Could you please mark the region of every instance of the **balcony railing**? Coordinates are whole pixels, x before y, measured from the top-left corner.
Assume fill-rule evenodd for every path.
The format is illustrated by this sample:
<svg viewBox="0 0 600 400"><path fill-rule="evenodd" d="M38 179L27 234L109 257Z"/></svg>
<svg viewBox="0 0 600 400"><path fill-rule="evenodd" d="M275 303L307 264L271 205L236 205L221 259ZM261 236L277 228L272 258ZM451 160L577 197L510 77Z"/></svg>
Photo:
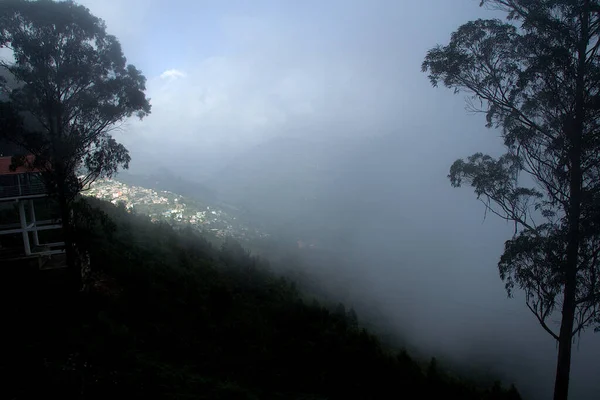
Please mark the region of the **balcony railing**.
<svg viewBox="0 0 600 400"><path fill-rule="evenodd" d="M8 186L0 185L0 198L8 198L26 196L42 195L47 193L45 185L41 182L31 182L29 183L25 183L18 185L14 185Z"/></svg>

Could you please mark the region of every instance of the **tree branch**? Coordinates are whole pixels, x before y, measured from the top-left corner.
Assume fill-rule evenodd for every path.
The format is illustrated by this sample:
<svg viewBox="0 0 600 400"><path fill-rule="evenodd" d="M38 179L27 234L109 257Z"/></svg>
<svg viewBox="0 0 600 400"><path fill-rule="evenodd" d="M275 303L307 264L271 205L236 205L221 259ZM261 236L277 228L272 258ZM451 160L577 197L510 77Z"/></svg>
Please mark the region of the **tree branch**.
<svg viewBox="0 0 600 400"><path fill-rule="evenodd" d="M600 290L599 292L593 293L580 299L576 300L575 304L578 305L589 302L591 303L596 302L600 302Z"/></svg>
<svg viewBox="0 0 600 400"><path fill-rule="evenodd" d="M558 335L553 332L548 326L545 321L545 319L542 319L534 310L528 302L527 306L534 315L535 315L539 322L542 327L557 341L559 340L559 339Z"/></svg>

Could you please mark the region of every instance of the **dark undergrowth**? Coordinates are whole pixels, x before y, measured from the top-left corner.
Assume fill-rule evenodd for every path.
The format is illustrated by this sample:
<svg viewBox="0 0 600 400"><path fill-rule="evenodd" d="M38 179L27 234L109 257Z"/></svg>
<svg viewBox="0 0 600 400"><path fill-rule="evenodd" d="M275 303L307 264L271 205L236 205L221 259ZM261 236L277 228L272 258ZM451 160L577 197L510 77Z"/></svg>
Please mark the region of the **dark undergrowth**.
<svg viewBox="0 0 600 400"><path fill-rule="evenodd" d="M92 271L86 280L86 291L76 292L67 288L61 270L40 272L33 269L7 267L2 282L3 348L0 374L3 380L0 397L8 399L50 398L71 399L143 398L186 399L358 399L428 398L459 399L520 399L515 389L477 387L442 371L434 360L425 369L404 352L384 348L376 337L359 327L355 313L342 307L333 310L304 298L292 283L270 272L267 263L251 255L236 242L227 241L218 249L192 230L175 231L169 225L152 223L146 218L129 214L124 209L94 200L77 205L77 237L80 249L89 251Z"/></svg>

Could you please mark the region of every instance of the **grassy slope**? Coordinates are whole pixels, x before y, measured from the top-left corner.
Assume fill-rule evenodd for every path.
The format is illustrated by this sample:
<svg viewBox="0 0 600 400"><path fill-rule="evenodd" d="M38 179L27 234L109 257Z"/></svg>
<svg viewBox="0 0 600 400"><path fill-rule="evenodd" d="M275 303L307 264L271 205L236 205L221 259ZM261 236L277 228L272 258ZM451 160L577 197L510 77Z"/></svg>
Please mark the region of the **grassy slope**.
<svg viewBox="0 0 600 400"><path fill-rule="evenodd" d="M517 399L516 391L504 391L497 387L482 391L445 375L432 365L424 370L405 353L396 354L382 347L376 338L358 327L353 319L341 310L331 311L315 303L307 304L292 284L269 273L266 265L250 256L235 242L227 242L219 250L193 232L176 232L166 225L152 224L145 218L133 216L108 204L92 201L94 205L105 210L114 229L110 235L102 229L103 214L93 209L77 212L87 217L77 230L81 245L89 249L95 274L90 289L84 293L72 293L61 286L61 278L20 273L4 276L2 307L6 335L0 373L4 380L1 398L105 398L109 396L122 398L223 399L367 399L410 398L433 395L449 399Z"/></svg>

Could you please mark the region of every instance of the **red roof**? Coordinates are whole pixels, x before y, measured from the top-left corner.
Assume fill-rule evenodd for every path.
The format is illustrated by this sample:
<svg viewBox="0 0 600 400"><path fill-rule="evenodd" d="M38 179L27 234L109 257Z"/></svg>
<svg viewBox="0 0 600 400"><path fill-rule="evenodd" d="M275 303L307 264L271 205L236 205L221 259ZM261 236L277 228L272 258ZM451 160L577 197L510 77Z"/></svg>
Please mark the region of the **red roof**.
<svg viewBox="0 0 600 400"><path fill-rule="evenodd" d="M0 175L7 175L20 174L37 171L36 169L31 169L26 165L18 167L15 171L11 171L10 166L12 162L12 157L0 157ZM33 162L33 155L29 155L27 158L28 162L31 163Z"/></svg>

